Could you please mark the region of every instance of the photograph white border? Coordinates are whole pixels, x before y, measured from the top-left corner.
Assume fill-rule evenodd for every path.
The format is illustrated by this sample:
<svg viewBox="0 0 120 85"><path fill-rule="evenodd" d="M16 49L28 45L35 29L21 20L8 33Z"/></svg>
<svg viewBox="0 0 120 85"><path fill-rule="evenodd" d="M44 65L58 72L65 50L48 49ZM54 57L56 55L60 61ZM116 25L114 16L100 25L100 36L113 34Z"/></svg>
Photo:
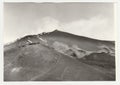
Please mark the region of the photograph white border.
<svg viewBox="0 0 120 85"><path fill-rule="evenodd" d="M32 85L48 85L46 84L51 85L62 85L60 84L67 85L81 85L79 84L84 85L120 85L120 80L119 82L120 76L120 57L119 59L120 53L120 47L119 49L120 45L120 26L119 22L120 16L120 1L118 0L0 0L0 85L29 85L27 84ZM3 21L4 22L3 16L4 17L3 11L4 11L3 7L4 3L3 5L4 2L33 2L37 3L46 2L57 2L55 3L64 2L100 2L111 3L115 3L114 12L115 20L115 30L116 38L115 42L116 40L116 46L115 44L116 50L116 56L115 54L116 58L116 81L59 81L61 82L57 81L50 82L48 81L44 81L46 82L42 81L36 82L37 81L33 82L35 81L30 81L14 82L4 82L3 79L3 62L4 64L3 57L3 34L4 28L3 23L4 25Z"/></svg>

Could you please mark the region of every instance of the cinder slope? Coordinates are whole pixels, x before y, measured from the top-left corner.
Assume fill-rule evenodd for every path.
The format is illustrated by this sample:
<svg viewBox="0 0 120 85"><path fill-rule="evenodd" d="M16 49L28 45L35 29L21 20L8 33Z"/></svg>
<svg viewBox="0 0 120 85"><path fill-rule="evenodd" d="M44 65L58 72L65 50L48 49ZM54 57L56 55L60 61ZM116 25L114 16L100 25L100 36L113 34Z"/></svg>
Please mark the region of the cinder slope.
<svg viewBox="0 0 120 85"><path fill-rule="evenodd" d="M6 53L5 56L5 64L7 60L8 61L5 65L4 71L5 69L4 76L4 80L7 81L36 81L34 80L38 81L40 80L47 81L59 81L63 80L68 81L74 80L77 81L81 80L85 81L106 80L114 80L114 78L109 75L106 75L103 71L86 64L82 63L77 60L73 59L50 48L41 44L36 44L32 45L26 45L26 46L21 48L17 48L12 52Z"/></svg>

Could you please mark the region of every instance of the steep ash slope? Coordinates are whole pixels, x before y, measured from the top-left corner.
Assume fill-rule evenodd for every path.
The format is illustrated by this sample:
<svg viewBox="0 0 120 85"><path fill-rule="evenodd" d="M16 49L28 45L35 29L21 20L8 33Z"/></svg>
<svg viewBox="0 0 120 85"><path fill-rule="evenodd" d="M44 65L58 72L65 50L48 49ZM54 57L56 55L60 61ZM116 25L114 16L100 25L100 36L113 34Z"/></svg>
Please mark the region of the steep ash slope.
<svg viewBox="0 0 120 85"><path fill-rule="evenodd" d="M6 81L13 81L13 80L17 81L21 81L38 80L36 81L41 80L46 81L46 80L50 81L55 80L77 80L75 81L84 80L88 81L91 80L114 80L114 77L105 74L104 71L98 69L86 64L82 63L77 60L71 58L56 51L55 50L41 44L37 44L33 45L28 45L24 47L20 48L19 52L16 51L16 55L13 56L16 56L13 61L9 62L9 66L7 63L7 65L4 70L5 70L5 77L4 77ZM6 55L5 57L9 56L10 55Z"/></svg>

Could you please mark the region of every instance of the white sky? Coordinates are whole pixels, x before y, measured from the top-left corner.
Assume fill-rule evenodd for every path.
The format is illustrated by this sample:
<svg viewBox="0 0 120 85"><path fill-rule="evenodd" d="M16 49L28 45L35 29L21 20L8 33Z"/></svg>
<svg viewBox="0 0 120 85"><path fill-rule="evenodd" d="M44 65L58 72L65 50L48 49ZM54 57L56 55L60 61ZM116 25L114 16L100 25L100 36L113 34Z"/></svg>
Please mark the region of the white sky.
<svg viewBox="0 0 120 85"><path fill-rule="evenodd" d="M29 34L37 34L43 32L48 32L57 29L71 33L78 35L80 35L97 39L108 40L115 40L114 27L114 11L113 4L111 3L82 3L76 2L78 3L5 3L4 6L4 43L12 42L18 38L22 37Z"/></svg>

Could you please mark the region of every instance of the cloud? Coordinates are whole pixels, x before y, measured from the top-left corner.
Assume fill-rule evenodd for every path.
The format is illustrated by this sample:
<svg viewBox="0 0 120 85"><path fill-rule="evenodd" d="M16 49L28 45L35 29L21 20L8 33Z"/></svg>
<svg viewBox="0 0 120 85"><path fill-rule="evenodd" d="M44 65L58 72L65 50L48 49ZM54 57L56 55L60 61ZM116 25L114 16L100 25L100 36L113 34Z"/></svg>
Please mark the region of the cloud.
<svg viewBox="0 0 120 85"><path fill-rule="evenodd" d="M109 19L102 16L94 16L96 17L92 17L88 19L84 19L73 21L72 22L63 24L61 28L64 28L61 30L65 30L64 31L72 33L78 35L89 37L97 39L108 40L114 40L115 36L114 38L114 29L112 25L110 25L110 23Z"/></svg>
<svg viewBox="0 0 120 85"><path fill-rule="evenodd" d="M25 29L27 30L21 34L21 36L11 36L6 38L4 38L4 42L6 42L4 43L12 41L18 38L18 37L22 37L26 35L34 34L38 34L44 32L48 32L52 31L56 29L60 30L74 34L82 36L90 37L92 38L106 40L115 40L115 36L113 27L112 25L114 24L110 24L111 21L109 19L102 16L95 16L88 19L80 19L70 22L65 22L67 23L58 20L52 17L46 16L48 17L44 17L35 21L32 22L35 22L31 25L29 26L34 26L29 29ZM22 29L24 29L23 27Z"/></svg>
<svg viewBox="0 0 120 85"><path fill-rule="evenodd" d="M56 29L71 33L78 35L89 37L97 39L108 40L114 40L115 36L114 38L114 30L112 25L110 25L110 23L109 19L99 15L100 16L95 16L88 19L82 19L73 21L68 23L68 22L65 23L61 22L58 20L51 17L45 17L40 20L37 21L37 32L39 33L44 32L48 32L52 31Z"/></svg>
<svg viewBox="0 0 120 85"><path fill-rule="evenodd" d="M37 21L37 32L39 33L44 32L48 32L52 31L56 29L71 33L82 36L90 37L92 38L106 40L114 40L114 30L112 25L110 25L110 23L109 19L99 15L100 16L95 16L88 19L81 19L73 21L68 23L68 22L65 23L61 22L58 20L51 17L45 17L40 20Z"/></svg>
<svg viewBox="0 0 120 85"><path fill-rule="evenodd" d="M60 25L59 27L60 22L57 20L51 17L45 17L43 18L39 20L38 19L36 23L37 27L37 32L39 33L44 32L48 32L52 31L56 29L59 29Z"/></svg>

